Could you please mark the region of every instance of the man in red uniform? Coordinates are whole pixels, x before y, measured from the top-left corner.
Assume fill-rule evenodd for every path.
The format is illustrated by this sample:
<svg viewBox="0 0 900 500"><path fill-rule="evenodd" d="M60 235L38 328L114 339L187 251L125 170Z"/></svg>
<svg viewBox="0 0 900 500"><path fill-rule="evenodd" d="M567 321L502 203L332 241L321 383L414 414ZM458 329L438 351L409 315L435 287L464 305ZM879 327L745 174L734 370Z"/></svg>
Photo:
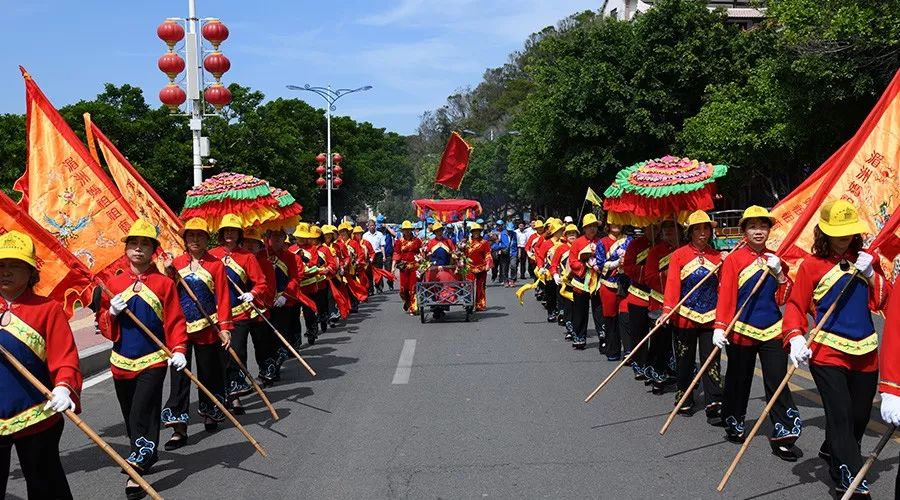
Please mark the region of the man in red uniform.
<svg viewBox="0 0 900 500"><path fill-rule="evenodd" d="M598 230L599 223L594 213L587 213L582 220L582 227L583 235L572 243L569 253L569 264L573 294L573 348L584 350L586 346L586 337L589 311L592 311L594 323L598 336L602 335L599 291L600 283L600 273L594 256L599 241ZM604 339L600 338L600 344L603 345Z"/></svg>
<svg viewBox="0 0 900 500"><path fill-rule="evenodd" d="M111 299L102 301L98 321L102 335L112 341L111 368L116 393L125 422L131 452L127 459L142 475L148 473L158 457L162 390L168 364L179 371L187 365L185 354L188 340L185 321L174 282L158 271L153 262L153 255L159 247L156 228L147 221L138 219L123 240L129 265L126 271L110 279L107 286L114 295ZM173 354L171 358L123 311L127 309L150 330L157 341L164 343ZM126 495L140 494L141 488L129 479L126 483Z"/></svg>
<svg viewBox="0 0 900 500"><path fill-rule="evenodd" d="M269 291L266 276L255 255L239 246L244 234L241 218L233 214L226 214L220 223L218 230L218 239L221 245L212 249L208 252L223 263L227 280L233 325L232 336L232 346L246 367L248 335L253 335L256 345L256 337L269 334L259 329L258 324L263 320L256 316L251 303L264 308ZM236 413L241 415L244 411L238 398L251 392L252 387L240 369L232 363L228 363L226 370L226 393Z"/></svg>
<svg viewBox="0 0 900 500"><path fill-rule="evenodd" d="M470 226L471 239L467 244L465 249L466 255L469 260L469 269L470 279L474 279L475 283L475 311L483 311L486 309L486 284L487 272L492 266L491 246L489 242L483 239L482 234L483 229L481 225L473 222Z"/></svg>
<svg viewBox="0 0 900 500"><path fill-rule="evenodd" d="M62 308L58 302L35 294L32 288L39 278L34 246L30 237L18 231L10 231L0 236L0 344L46 387L53 389L50 402L1 355L0 358L0 421L5 422L0 428L0 498L5 498L10 468L12 447L16 448L22 474L25 478L28 498L73 498L59 457L59 444L64 424L60 412L68 410L80 412L80 395L82 380L74 338Z"/></svg>
<svg viewBox="0 0 900 500"><path fill-rule="evenodd" d="M400 226L402 237L394 242L394 268L397 272L400 284L400 297L403 302L403 310L412 315L417 314L416 293L417 272L418 260L422 244L421 239L414 237L412 223L406 219Z"/></svg>
<svg viewBox="0 0 900 500"><path fill-rule="evenodd" d="M201 218L192 218L186 222L182 235L187 252L166 263L165 267L168 275L173 278L178 276L177 292L181 308L185 316L188 341L186 354L187 366L190 370L192 353L197 357L197 375L200 382L222 401L225 401L225 354L222 348L230 345L230 332L233 327L228 299L228 286L223 264L207 251L209 236L207 222ZM163 425L174 429L173 435L164 445L165 450L174 450L187 444L188 436L190 381L180 370L171 369L170 374L170 396L162 410L161 417ZM203 417L205 429L213 431L225 417L215 404L202 392L198 390L198 413ZM185 286L189 287L197 301L185 290Z"/></svg>

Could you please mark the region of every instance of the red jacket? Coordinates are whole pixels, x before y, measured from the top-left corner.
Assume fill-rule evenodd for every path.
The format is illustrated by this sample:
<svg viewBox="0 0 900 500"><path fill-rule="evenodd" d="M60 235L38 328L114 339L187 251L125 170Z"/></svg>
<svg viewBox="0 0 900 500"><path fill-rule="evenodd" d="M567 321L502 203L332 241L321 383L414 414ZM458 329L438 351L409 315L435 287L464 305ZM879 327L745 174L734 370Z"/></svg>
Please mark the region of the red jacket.
<svg viewBox="0 0 900 500"><path fill-rule="evenodd" d="M422 241L414 236L408 240L404 238L395 239L394 244L394 251L393 262L405 262L407 270L415 266L416 258L419 254L422 247Z"/></svg>
<svg viewBox="0 0 900 500"><path fill-rule="evenodd" d="M247 291L251 292L254 296L254 301L258 307L265 307L266 301L269 294L269 286L264 272L259 261L254 254L242 248L238 247L230 251L222 246L210 249L210 254L219 259L223 262L226 274L234 284L229 281L229 294L232 311L232 318L235 322L251 319L252 306L238 301L238 296Z"/></svg>
<svg viewBox="0 0 900 500"><path fill-rule="evenodd" d="M877 339L870 311L880 311L887 303L891 286L877 270L869 282L857 275L845 291L844 287L857 255L839 256L835 255L828 258L809 256L802 261L786 306L782 325L785 347L789 348L790 338L807 334L809 327L807 314L813 313L816 324L843 289L842 299L822 328L820 341L811 342L813 354L810 362L815 364L841 367L856 371L874 371L878 369ZM841 270L839 265L843 257L847 262L847 271Z"/></svg>
<svg viewBox="0 0 900 500"><path fill-rule="evenodd" d="M887 308L881 342L880 355L879 391L900 396L900 293L891 295Z"/></svg>
<svg viewBox="0 0 900 500"><path fill-rule="evenodd" d="M535 232L530 235L527 240L524 248L529 258L532 262L536 262L535 250L538 243L543 240L543 235Z"/></svg>
<svg viewBox="0 0 900 500"><path fill-rule="evenodd" d="M667 280L669 265L671 261L671 256L677 248L666 241L661 240L652 247L648 253L646 262L644 268L644 274L643 281L650 289L650 295L649 308L654 311L660 309L664 300L665 284Z"/></svg>
<svg viewBox="0 0 900 500"><path fill-rule="evenodd" d="M275 297L284 296L286 301L284 307L289 307L297 304L297 298L299 294L299 282L303 277L304 267L302 260L297 257L297 255L282 247L280 251L276 252L272 250L269 251L269 257L274 273L274 285Z"/></svg>
<svg viewBox="0 0 900 500"><path fill-rule="evenodd" d="M188 340L185 321L174 282L151 265L145 273L136 275L129 270L108 279L107 286L112 294L122 294L128 305L128 309L161 341L172 351L185 353ZM101 334L114 342L111 358L111 372L115 379L133 379L146 369L166 366L168 358L155 342L148 338L145 332L131 320L125 311L116 316L111 315L109 309L109 297L103 296L98 319Z"/></svg>
<svg viewBox="0 0 900 500"><path fill-rule="evenodd" d="M200 268L195 271L191 270L192 257L188 254L182 254L173 260L173 268L178 272L200 301L204 311L224 330L233 330L233 324L228 291L229 287L222 262L207 252L199 260ZM186 331L191 342L202 345L212 344L219 340L218 334L213 326L209 324L193 299L187 293L181 284L177 288L180 303L186 322Z"/></svg>
<svg viewBox="0 0 900 500"><path fill-rule="evenodd" d="M599 280L600 279L599 272L589 266L588 261L593 257L600 238L589 239L584 235L582 235L572 243L569 252L568 265L571 271L572 278L571 282L574 293L597 293L600 285Z"/></svg>
<svg viewBox="0 0 900 500"><path fill-rule="evenodd" d="M721 262L721 254L709 245L701 251L689 243L674 251L671 257L664 294L663 313L668 314L687 293ZM711 328L715 318L715 308L717 300L718 279L714 276L707 279L680 307L672 317L673 324L679 329Z"/></svg>
<svg viewBox="0 0 900 500"><path fill-rule="evenodd" d="M9 305L0 297L0 317L11 320L8 327L0 327L0 344L18 360L49 389L59 386L68 388L76 405L76 412L80 412L80 393L82 386L82 377L79 366L79 360L72 332L59 302L35 294L30 288ZM63 417L59 414L49 414L41 412L48 401L2 357L0 357L0 419L0 438L10 436L14 439L37 433L55 424ZM25 337L30 332L36 333L38 337Z"/></svg>
<svg viewBox="0 0 900 500"><path fill-rule="evenodd" d="M482 238L477 240L471 238L466 249L466 254L470 261L469 265L471 274L485 272L492 267L492 260L490 243Z"/></svg>
<svg viewBox="0 0 900 500"><path fill-rule="evenodd" d="M622 258L623 260L619 271L629 278L631 285L628 290L630 303L640 306L649 307L649 288L644 282L644 272L646 260L649 253L650 241L647 236L640 236L632 240Z"/></svg>
<svg viewBox="0 0 900 500"><path fill-rule="evenodd" d="M551 276L558 274L562 275L564 270L560 266L568 259L571 246L565 238L555 248L552 253L549 269Z"/></svg>

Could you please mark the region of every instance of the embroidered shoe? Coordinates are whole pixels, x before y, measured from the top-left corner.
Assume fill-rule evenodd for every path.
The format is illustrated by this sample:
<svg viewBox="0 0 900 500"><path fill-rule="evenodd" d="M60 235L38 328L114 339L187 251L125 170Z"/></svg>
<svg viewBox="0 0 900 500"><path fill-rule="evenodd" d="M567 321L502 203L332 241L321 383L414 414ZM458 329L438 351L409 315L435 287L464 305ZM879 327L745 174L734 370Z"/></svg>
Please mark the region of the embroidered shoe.
<svg viewBox="0 0 900 500"><path fill-rule="evenodd" d="M848 490L855 478L850 473L847 465L842 464L839 469L841 476L839 481L835 488L836 492L843 494ZM869 487L866 480L863 480L861 484L854 489L853 494L853 498L869 498L870 494Z"/></svg>
<svg viewBox="0 0 900 500"><path fill-rule="evenodd" d="M713 402L705 407L705 412L708 423L713 426L722 426L723 424L721 416L721 406L722 406L720 402Z"/></svg>
<svg viewBox="0 0 900 500"><path fill-rule="evenodd" d="M631 365L634 375L634 379L638 381L642 381L648 379L644 373L644 368L640 366L637 362L631 362L630 367Z"/></svg>

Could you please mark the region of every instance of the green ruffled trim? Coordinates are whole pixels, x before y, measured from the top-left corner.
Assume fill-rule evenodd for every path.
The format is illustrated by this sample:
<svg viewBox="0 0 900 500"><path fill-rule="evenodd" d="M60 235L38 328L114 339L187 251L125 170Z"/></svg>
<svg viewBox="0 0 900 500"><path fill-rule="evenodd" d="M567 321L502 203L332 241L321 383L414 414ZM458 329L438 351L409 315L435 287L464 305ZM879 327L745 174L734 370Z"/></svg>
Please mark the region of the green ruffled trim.
<svg viewBox="0 0 900 500"><path fill-rule="evenodd" d="M207 203L221 201L226 199L241 200L252 200L266 197L270 195L268 186L264 184L259 186L210 194L194 195L188 194L185 200L184 208L195 208L203 205Z"/></svg>
<svg viewBox="0 0 900 500"><path fill-rule="evenodd" d="M633 193L652 198L658 198L678 194L690 193L702 189L707 185L726 175L729 167L722 164L713 165L711 176L701 181L689 183L658 187L651 187L637 186L630 183L629 179L629 175L653 159L640 162L624 169L617 173L616 178L612 185L604 191L604 196L613 198L621 196L625 192Z"/></svg>
<svg viewBox="0 0 900 500"><path fill-rule="evenodd" d="M278 202L278 207L283 208L292 204L296 202L295 198L289 193L285 192L286 193L276 198Z"/></svg>

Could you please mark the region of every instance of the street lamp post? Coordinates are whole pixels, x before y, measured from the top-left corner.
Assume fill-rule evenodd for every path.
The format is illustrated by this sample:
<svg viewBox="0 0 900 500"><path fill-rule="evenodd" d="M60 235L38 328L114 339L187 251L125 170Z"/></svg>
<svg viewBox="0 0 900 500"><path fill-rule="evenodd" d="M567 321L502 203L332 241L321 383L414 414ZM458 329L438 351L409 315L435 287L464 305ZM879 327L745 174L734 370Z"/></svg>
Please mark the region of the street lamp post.
<svg viewBox="0 0 900 500"><path fill-rule="evenodd" d="M327 101L326 114L327 135L326 144L326 180L327 202L327 215L329 224L333 222L332 205L333 173L333 166L331 148L331 112L336 110L335 102L345 95L361 91L367 91L373 88L369 85L353 89L332 89L330 85L326 87L314 87L307 84L303 86L291 85L287 85L288 90L307 91L315 93Z"/></svg>

